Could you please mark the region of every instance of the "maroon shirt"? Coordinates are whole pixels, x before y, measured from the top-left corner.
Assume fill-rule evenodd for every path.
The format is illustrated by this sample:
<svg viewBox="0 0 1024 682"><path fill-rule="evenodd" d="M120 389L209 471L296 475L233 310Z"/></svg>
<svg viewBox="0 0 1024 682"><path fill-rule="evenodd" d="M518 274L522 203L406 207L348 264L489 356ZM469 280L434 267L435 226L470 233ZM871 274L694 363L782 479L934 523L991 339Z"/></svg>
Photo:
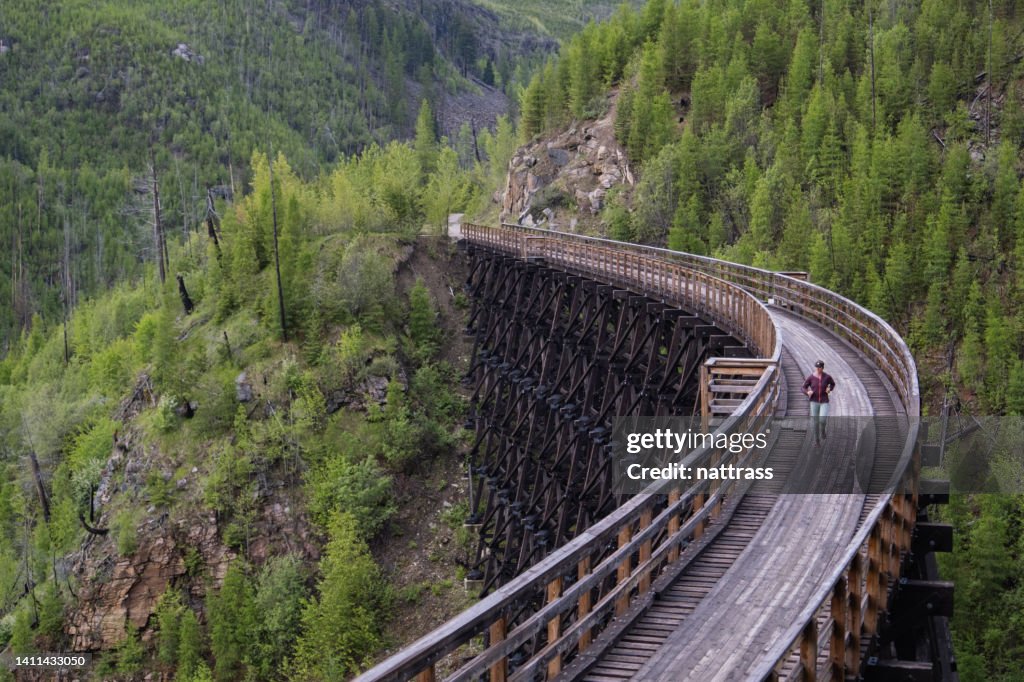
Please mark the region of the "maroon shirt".
<svg viewBox="0 0 1024 682"><path fill-rule="evenodd" d="M816 402L823 403L829 403L829 396L828 392L834 389L835 383L832 377L824 371L820 377L815 372L808 376L803 385L803 391L805 395L810 387L812 393L809 400Z"/></svg>

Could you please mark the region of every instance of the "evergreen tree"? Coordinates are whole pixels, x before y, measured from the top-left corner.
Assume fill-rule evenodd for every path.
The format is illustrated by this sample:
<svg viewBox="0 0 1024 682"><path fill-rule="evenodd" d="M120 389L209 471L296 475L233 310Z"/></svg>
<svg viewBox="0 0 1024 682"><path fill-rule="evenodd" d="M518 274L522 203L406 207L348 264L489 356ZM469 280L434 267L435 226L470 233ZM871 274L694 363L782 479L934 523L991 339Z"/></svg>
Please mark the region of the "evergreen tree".
<svg viewBox="0 0 1024 682"><path fill-rule="evenodd" d="M438 148L434 117L428 101L423 99L416 120L414 146L424 180L434 171L437 162Z"/></svg>
<svg viewBox="0 0 1024 682"><path fill-rule="evenodd" d="M297 680L327 681L349 676L360 669L381 644L381 634L378 628L376 614L383 604L383 585L379 572L364 541L360 539L355 519L346 513L337 513L330 524L330 537L321 566L322 577L318 585L318 596L307 603L302 615L302 633L298 642L291 677Z"/></svg>
<svg viewBox="0 0 1024 682"><path fill-rule="evenodd" d="M229 680L241 677L246 667L252 661L253 635L257 630L259 620L255 607L253 588L241 562L236 561L228 569L221 587L208 601L207 615L209 620L211 649L215 662L214 673L216 680Z"/></svg>
<svg viewBox="0 0 1024 682"><path fill-rule="evenodd" d="M178 646L176 655L178 676L187 679L194 675L199 669L205 667L205 663L202 658L202 634L198 620L192 610L185 607L182 612L178 626Z"/></svg>
<svg viewBox="0 0 1024 682"><path fill-rule="evenodd" d="M997 163L992 202L992 226L998 241L1004 244L1010 243L1010 239L1014 232L1013 226L1016 212L1017 195L1020 181L1017 174L1017 151L1014 145L1005 139L999 146L997 154Z"/></svg>

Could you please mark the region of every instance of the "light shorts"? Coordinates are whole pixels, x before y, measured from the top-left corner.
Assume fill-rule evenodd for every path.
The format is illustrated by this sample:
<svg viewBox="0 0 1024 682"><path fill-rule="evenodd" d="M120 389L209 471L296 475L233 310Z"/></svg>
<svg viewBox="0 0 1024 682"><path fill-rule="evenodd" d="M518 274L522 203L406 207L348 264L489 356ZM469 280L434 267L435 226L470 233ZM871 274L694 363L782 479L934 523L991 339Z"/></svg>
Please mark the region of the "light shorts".
<svg viewBox="0 0 1024 682"><path fill-rule="evenodd" d="M816 418L820 416L823 419L828 416L829 408L830 403L825 403L814 401L809 401L810 407L810 412L811 416Z"/></svg>

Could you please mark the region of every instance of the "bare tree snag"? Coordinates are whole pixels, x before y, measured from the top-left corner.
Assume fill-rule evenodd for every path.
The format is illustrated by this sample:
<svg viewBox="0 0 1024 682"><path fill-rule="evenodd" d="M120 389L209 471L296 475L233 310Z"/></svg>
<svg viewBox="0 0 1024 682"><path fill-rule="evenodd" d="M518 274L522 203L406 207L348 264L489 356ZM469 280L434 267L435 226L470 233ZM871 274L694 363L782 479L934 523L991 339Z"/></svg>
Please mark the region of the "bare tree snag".
<svg viewBox="0 0 1024 682"><path fill-rule="evenodd" d="M212 188L207 187L206 210L206 215L205 219L208 231L208 235L214 245L218 260L222 258L222 253L218 233L220 222L219 216L216 212L212 192Z"/></svg>
<svg viewBox="0 0 1024 682"><path fill-rule="evenodd" d="M225 329L223 332L224 343L228 360L232 362L234 361L233 355L228 336L228 335Z"/></svg>
<svg viewBox="0 0 1024 682"><path fill-rule="evenodd" d="M49 524L50 518L50 506L43 482L40 468L36 454L30 451L29 455L32 468L33 474L45 521Z"/></svg>
<svg viewBox="0 0 1024 682"><path fill-rule="evenodd" d="M273 177L273 158L268 158L270 182L274 247L276 280L279 306L280 322L282 333L282 340L288 342L288 337L284 299L280 267L277 214L276 209L276 194Z"/></svg>
<svg viewBox="0 0 1024 682"><path fill-rule="evenodd" d="M156 252L156 258L158 262L158 270L161 284L165 283L166 279L166 251L161 223L161 213L159 187L156 170L155 159L155 154L151 148L150 152L151 162L151 185L153 197L154 232L154 245Z"/></svg>
<svg viewBox="0 0 1024 682"><path fill-rule="evenodd" d="M187 291L182 274L177 274L176 277L178 285L179 295L186 315L190 315L194 309L194 305Z"/></svg>
<svg viewBox="0 0 1024 682"><path fill-rule="evenodd" d="M873 15L869 6L869 33L870 55L870 74L871 90L872 112L872 130L874 130L876 123L876 104L875 81L875 62L873 20Z"/></svg>

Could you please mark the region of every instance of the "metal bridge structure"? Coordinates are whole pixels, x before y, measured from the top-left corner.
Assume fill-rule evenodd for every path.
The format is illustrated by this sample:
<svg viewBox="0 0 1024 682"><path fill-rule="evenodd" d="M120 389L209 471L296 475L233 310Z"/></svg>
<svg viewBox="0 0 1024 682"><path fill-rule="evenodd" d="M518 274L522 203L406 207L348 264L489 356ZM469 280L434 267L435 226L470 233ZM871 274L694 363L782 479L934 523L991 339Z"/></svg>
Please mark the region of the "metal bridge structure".
<svg viewBox="0 0 1024 682"><path fill-rule="evenodd" d="M928 521L927 506L949 495L921 478L920 399L916 364L905 342L890 325L858 304L808 281L803 273L780 273L684 253L522 226L462 225L458 239L468 258L467 291L473 303L466 332L475 340L468 380L473 390L468 426L475 434L469 469L472 511L466 524L476 531L477 555L466 584L482 596L468 609L360 676L357 680L592 680L955 680L946 619L952 612L952 585L937 579L933 552L951 550L951 530ZM638 495L618 492L613 478L613 418L637 416L714 418L721 433L766 431L774 419L808 415L802 383L820 358L838 383L832 416L885 417L894 427L872 430L873 463L862 492L799 494L734 480L657 483ZM703 447L685 455L692 465L750 465L754 452ZM823 471L842 471L852 444L840 428L820 452ZM776 429L777 450L806 432ZM781 471L797 463L775 460Z"/></svg>

